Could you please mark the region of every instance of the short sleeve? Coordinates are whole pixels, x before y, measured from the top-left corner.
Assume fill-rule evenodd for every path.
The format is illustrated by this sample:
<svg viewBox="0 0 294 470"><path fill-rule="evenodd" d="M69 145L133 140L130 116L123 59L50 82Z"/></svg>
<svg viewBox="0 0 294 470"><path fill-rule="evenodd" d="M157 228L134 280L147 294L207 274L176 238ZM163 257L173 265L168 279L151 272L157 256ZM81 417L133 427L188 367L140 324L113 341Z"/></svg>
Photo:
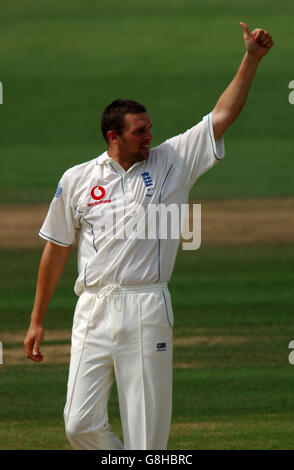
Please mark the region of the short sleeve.
<svg viewBox="0 0 294 470"><path fill-rule="evenodd" d="M56 192L51 203L46 217L39 233L41 237L58 245L63 246L71 246L75 241L78 227L74 217L74 211L71 202L71 194L68 182L67 173L65 173L58 184Z"/></svg>
<svg viewBox="0 0 294 470"><path fill-rule="evenodd" d="M224 140L223 136L216 142L214 138L212 119L211 113L204 117L202 121L184 133L170 139L166 141L166 145L170 147L168 152L173 153L173 164L179 168L184 180L190 189L199 177L207 171L225 156Z"/></svg>

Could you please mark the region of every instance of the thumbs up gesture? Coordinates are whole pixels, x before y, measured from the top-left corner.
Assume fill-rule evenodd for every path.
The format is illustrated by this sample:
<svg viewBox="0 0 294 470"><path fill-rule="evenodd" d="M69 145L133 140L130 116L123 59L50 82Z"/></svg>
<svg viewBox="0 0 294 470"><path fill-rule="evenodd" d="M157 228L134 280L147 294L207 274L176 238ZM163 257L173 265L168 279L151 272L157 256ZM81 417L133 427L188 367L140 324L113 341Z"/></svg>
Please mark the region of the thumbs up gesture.
<svg viewBox="0 0 294 470"><path fill-rule="evenodd" d="M266 55L273 45L274 43L271 36L268 32L261 28L257 28L250 32L249 28L246 23L241 22L240 24L243 28L244 38L245 45L248 53L255 56L256 58L261 59L265 55Z"/></svg>

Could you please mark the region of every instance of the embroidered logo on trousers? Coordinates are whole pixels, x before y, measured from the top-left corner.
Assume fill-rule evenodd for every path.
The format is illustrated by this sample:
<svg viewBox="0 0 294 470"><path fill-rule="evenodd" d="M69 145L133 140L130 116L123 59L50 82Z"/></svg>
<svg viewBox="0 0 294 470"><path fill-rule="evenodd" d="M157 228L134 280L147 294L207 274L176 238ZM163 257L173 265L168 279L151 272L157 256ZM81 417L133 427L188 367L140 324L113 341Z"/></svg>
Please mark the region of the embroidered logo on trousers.
<svg viewBox="0 0 294 470"><path fill-rule="evenodd" d="M162 351L166 351L166 343L164 342L162 343L157 343L157 351L161 352Z"/></svg>

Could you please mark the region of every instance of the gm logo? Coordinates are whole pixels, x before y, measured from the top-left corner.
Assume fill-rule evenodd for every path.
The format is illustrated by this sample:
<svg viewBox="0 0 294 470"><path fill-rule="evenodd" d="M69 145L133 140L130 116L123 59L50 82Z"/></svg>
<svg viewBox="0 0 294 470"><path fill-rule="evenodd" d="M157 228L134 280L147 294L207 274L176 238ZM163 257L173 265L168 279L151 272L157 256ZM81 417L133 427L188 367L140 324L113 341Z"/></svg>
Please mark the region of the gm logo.
<svg viewBox="0 0 294 470"><path fill-rule="evenodd" d="M162 343L157 343L157 351L166 351L166 343L164 342Z"/></svg>

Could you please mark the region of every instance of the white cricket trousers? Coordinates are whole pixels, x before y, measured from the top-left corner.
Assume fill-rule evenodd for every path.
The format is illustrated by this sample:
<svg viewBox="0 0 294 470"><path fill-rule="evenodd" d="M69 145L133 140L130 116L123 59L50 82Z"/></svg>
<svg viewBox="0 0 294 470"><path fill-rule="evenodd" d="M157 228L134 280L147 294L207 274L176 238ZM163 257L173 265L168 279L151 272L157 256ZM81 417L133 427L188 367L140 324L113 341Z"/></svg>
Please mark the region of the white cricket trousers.
<svg viewBox="0 0 294 470"><path fill-rule="evenodd" d="M66 434L73 449L98 450L124 449L133 450L166 449L170 428L172 404L172 338L173 314L169 291L165 283L131 287L111 286L85 289L78 300L74 316L72 336L71 354L66 403L64 413ZM124 445L111 430L108 418L107 405L114 379L116 380L123 434Z"/></svg>

